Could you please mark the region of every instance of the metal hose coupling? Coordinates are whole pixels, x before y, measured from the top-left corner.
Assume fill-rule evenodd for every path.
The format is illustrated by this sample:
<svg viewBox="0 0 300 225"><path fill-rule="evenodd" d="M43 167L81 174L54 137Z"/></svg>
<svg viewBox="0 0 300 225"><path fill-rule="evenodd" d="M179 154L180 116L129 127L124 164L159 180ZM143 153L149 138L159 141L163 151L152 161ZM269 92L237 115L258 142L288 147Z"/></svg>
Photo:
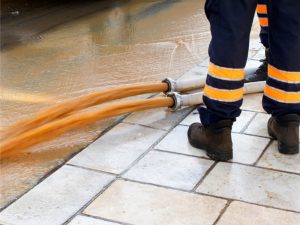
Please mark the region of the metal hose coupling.
<svg viewBox="0 0 300 225"><path fill-rule="evenodd" d="M175 111L185 106L193 106L198 105L203 103L202 96L203 98L203 93L201 92L192 94L182 95L179 94L175 92L169 92L171 93L167 93L167 96L172 98L174 102L174 105L169 108L173 111Z"/></svg>
<svg viewBox="0 0 300 225"><path fill-rule="evenodd" d="M163 83L167 83L168 87L168 90L164 92L166 94L170 92L175 92L176 90L176 81L174 79L170 78L164 78L166 79L162 80Z"/></svg>
<svg viewBox="0 0 300 225"><path fill-rule="evenodd" d="M176 80L169 78L163 79L165 80L161 81L168 84L168 90L164 93L172 92L176 92L193 90L203 88L205 83L206 77L207 76L199 76L199 78L198 79L188 80Z"/></svg>

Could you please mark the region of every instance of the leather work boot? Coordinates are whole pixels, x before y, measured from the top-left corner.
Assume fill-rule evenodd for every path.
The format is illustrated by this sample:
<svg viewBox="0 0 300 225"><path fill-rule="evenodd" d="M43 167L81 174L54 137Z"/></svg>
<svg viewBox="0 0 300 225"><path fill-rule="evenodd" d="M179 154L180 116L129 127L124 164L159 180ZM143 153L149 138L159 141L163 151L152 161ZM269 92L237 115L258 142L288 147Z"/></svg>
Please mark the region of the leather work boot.
<svg viewBox="0 0 300 225"><path fill-rule="evenodd" d="M267 47L265 50L265 59L260 60L262 63L254 73L250 74L246 74L245 77L245 83L254 82L262 81L266 81L268 76L268 66L269 50Z"/></svg>
<svg viewBox="0 0 300 225"><path fill-rule="evenodd" d="M188 134L188 140L192 146L201 149L206 150L207 155L212 159L218 161L226 161L232 159L233 155L232 145L231 132L233 122L230 120L223 120L216 123L209 126L210 127L205 127L200 123L194 123L189 127Z"/></svg>
<svg viewBox="0 0 300 225"><path fill-rule="evenodd" d="M300 116L297 114L287 114L287 115L275 117L271 117L268 122L268 132L270 136L278 140L278 149L280 153L287 154L295 154L299 153L299 124Z"/></svg>

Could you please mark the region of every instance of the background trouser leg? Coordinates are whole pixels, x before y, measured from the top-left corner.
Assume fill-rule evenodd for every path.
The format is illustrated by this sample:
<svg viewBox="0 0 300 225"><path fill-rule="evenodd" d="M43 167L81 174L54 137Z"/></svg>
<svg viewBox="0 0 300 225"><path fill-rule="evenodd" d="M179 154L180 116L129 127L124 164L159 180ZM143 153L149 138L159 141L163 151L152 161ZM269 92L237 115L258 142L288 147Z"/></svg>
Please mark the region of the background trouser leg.
<svg viewBox="0 0 300 225"><path fill-rule="evenodd" d="M277 0L269 2L269 28L270 50L270 58L268 70L268 77L263 100L263 106L266 111L274 116L278 116L295 113L300 115L300 38L300 1L290 0Z"/></svg>
<svg viewBox="0 0 300 225"><path fill-rule="evenodd" d="M250 32L255 11L257 4L257 0L206 0L205 11L211 27L212 39L209 48L210 63L203 99L207 108L201 107L198 109L200 114L201 122L205 126L215 123L223 119L229 119L233 120L241 114L240 107L242 102L244 78L244 74L243 70L245 66L247 59Z"/></svg>
<svg viewBox="0 0 300 225"><path fill-rule="evenodd" d="M268 12L268 0L258 0L258 2L256 10L258 16L261 29L260 32L260 39L265 48L269 48L269 34L268 36L269 31L269 27Z"/></svg>

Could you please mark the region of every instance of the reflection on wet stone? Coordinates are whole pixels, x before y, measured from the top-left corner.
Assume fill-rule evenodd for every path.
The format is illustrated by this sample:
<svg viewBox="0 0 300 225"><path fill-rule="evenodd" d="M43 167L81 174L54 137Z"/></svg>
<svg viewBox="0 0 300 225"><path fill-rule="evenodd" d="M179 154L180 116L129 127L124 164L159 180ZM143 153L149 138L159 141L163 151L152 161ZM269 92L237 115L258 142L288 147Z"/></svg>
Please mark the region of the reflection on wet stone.
<svg viewBox="0 0 300 225"><path fill-rule="evenodd" d="M177 78L205 59L207 47L210 38L208 25L203 10L203 1L136 1L78 1L67 4L47 5L27 12L23 11L17 16L4 19L1 25L2 41L11 40L1 50L1 102L1 127L3 128L22 118L27 118L57 103L95 91L122 85L140 82L148 82L159 81L166 77ZM2 160L1 165L1 196L0 209L29 189L48 173L98 137L102 131L117 120L112 119L68 134L54 141L37 146L13 158Z"/></svg>

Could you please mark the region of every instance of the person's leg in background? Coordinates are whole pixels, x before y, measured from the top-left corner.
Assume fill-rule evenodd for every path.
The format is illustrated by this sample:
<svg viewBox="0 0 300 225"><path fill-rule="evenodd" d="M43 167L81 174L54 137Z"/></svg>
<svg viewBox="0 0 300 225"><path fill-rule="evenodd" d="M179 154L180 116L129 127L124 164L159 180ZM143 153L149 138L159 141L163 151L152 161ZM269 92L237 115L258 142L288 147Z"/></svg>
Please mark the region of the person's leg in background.
<svg viewBox="0 0 300 225"><path fill-rule="evenodd" d="M278 140L278 148L281 153L290 154L294 154L299 152L299 126L300 104L300 1L290 0L278 0L269 2L269 21L270 27L269 31L270 47L270 57L268 71L268 77L263 99L263 106L267 113L272 114L272 116L268 124L268 128L269 134Z"/></svg>
<svg viewBox="0 0 300 225"><path fill-rule="evenodd" d="M232 158L232 149L231 130L232 124L241 112L240 107L242 103L244 78L244 69L247 59L249 44L249 37L255 11L257 4L257 0L207 0L205 7L206 14L211 26L212 39L209 48L210 64L204 92L203 101L208 108L200 107L199 111L202 124L198 123L192 124L189 129L188 134L189 142L195 147L206 150L209 157L216 160L228 160Z"/></svg>
<svg viewBox="0 0 300 225"><path fill-rule="evenodd" d="M245 77L245 81L246 83L248 82L263 81L267 79L268 56L269 54L269 29L268 8L268 1L270 0L258 0L258 3L256 9L257 15L259 19L260 29L260 40L263 45L265 49L265 58L260 60L262 63L258 68L253 74L249 74Z"/></svg>

